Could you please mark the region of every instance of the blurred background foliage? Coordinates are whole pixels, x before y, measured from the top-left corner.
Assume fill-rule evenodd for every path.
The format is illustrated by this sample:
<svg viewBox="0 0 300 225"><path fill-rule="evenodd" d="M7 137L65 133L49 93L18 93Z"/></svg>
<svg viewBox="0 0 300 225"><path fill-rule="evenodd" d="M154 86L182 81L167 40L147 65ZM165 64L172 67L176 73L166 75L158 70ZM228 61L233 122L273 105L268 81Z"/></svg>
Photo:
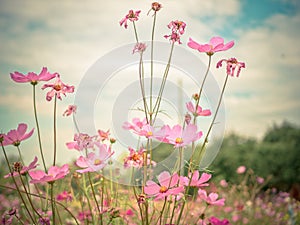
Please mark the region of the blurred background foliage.
<svg viewBox="0 0 300 225"><path fill-rule="evenodd" d="M292 186L300 184L300 127L293 125L286 121L281 124L275 124L267 130L261 140L245 137L238 134L232 133L224 138L220 152L210 167L214 172L214 177L217 179L224 179L233 183L238 182L238 175L236 172L237 167L242 165L252 169L259 176L265 178L271 175L271 179L268 184L268 187L274 187L287 192Z"/></svg>

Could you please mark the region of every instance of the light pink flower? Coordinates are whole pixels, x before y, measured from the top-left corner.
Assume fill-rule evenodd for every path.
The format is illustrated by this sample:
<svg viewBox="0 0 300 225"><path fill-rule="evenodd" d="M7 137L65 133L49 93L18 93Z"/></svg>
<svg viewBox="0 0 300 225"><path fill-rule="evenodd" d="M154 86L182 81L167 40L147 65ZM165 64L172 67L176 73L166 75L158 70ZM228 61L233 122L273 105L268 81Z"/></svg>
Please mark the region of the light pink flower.
<svg viewBox="0 0 300 225"><path fill-rule="evenodd" d="M142 53L146 50L146 46L147 47L145 43L136 43L133 50L132 54L133 54L137 52Z"/></svg>
<svg viewBox="0 0 300 225"><path fill-rule="evenodd" d="M109 140L110 132L110 130L104 131L99 129L98 131L98 135L99 135L101 141Z"/></svg>
<svg viewBox="0 0 300 225"><path fill-rule="evenodd" d="M217 64L217 68L218 68L222 67L222 63L225 61L227 65L226 69L227 71L227 75L229 75L234 76L236 67L237 69L236 77L240 77L239 76L241 69L241 68L245 68L245 63L243 62L238 62L236 58L231 58L227 60L225 59L220 60Z"/></svg>
<svg viewBox="0 0 300 225"><path fill-rule="evenodd" d="M186 106L189 112L190 112L195 116L209 116L211 115L211 111L208 109L202 110L202 106L201 108L198 104L197 109L196 109L194 105L191 101L187 103L186 102Z"/></svg>
<svg viewBox="0 0 300 225"><path fill-rule="evenodd" d="M154 134L154 130L153 127L148 124L145 118L142 120L141 120L138 118L133 118L132 121L132 123L126 122L123 124L123 128L127 130L132 130L133 132L134 133L140 136L144 136L147 138L152 138Z"/></svg>
<svg viewBox="0 0 300 225"><path fill-rule="evenodd" d="M180 44L181 44L180 37L184 34L185 30L186 24L185 22L176 20L177 21L172 21L168 24L168 28L171 29L171 34L169 35L164 35L165 38L170 40L170 41L174 43L177 42Z"/></svg>
<svg viewBox="0 0 300 225"><path fill-rule="evenodd" d="M4 178L7 178L13 176L19 176L19 174L24 175L29 171L36 168L39 165L37 164L38 158L35 156L34 160L27 166L23 166L21 170L19 171L21 172L14 171L13 174L10 173L4 176Z"/></svg>
<svg viewBox="0 0 300 225"><path fill-rule="evenodd" d="M57 74L55 83L49 84L44 84L42 87L43 90L47 88L51 88L53 89L49 91L46 96L47 101L51 101L54 96L55 96L59 99L62 100L61 95L62 93L65 97L66 95L66 93L73 93L75 88L74 86L70 86L65 84L61 81L60 76Z"/></svg>
<svg viewBox="0 0 300 225"><path fill-rule="evenodd" d="M231 225L229 221L226 219L221 220L215 217L211 217L210 219L209 217L209 223L210 221L211 225Z"/></svg>
<svg viewBox="0 0 300 225"><path fill-rule="evenodd" d="M57 180L64 178L69 172L69 168L68 164L65 164L61 167L55 166L51 166L48 171L48 173L43 172L45 171L39 170L33 171L29 171L29 175L33 179L29 182L34 184L37 183L44 183L46 182L51 183Z"/></svg>
<svg viewBox="0 0 300 225"><path fill-rule="evenodd" d="M137 21L139 19L139 15L141 11L141 10L136 11L130 10L129 11L129 12L119 23L121 27L124 24L125 29L127 29L128 25L127 22L128 20L132 22L135 21Z"/></svg>
<svg viewBox="0 0 300 225"><path fill-rule="evenodd" d="M192 177L190 173L189 176L183 178L183 182L185 186L191 186L200 187L209 186L209 184L207 182L211 179L212 175L207 173L202 173L200 178L199 170L195 170Z"/></svg>
<svg viewBox="0 0 300 225"><path fill-rule="evenodd" d="M246 167L244 166L239 166L236 171L236 173L241 174L245 173L246 169Z"/></svg>
<svg viewBox="0 0 300 225"><path fill-rule="evenodd" d="M217 193L210 193L208 196L207 193L205 190L199 189L198 191L198 195L202 200L207 201L205 202L209 205L212 205L223 206L225 202L225 199L224 198L218 199L218 197L219 197Z"/></svg>
<svg viewBox="0 0 300 225"><path fill-rule="evenodd" d="M18 125L17 129L11 130L5 135L4 134L4 139L2 144L5 146L6 145L10 145L19 146L21 142L22 141L27 139L31 137L33 133L34 129L33 128L30 132L26 133L27 127L27 125L23 123L22 123Z"/></svg>
<svg viewBox="0 0 300 225"><path fill-rule="evenodd" d="M225 188L228 187L228 183L225 179L221 179L223 180L220 180L220 185Z"/></svg>
<svg viewBox="0 0 300 225"><path fill-rule="evenodd" d="M69 201L72 201L73 199L71 192L65 191L64 191L60 193L56 196L56 200L61 201L67 201L65 202Z"/></svg>
<svg viewBox="0 0 300 225"><path fill-rule="evenodd" d="M80 170L75 170L80 173L93 172L99 171L105 167L107 165L108 161L114 153L114 152L111 151L110 147L104 144L98 144L98 150L97 148L96 152L92 152L88 153L87 157L81 156L78 158L75 164L79 167L84 168Z"/></svg>
<svg viewBox="0 0 300 225"><path fill-rule="evenodd" d="M73 114L74 113L75 115L77 108L77 106L75 105L69 105L68 107L63 114L63 116L69 116Z"/></svg>
<svg viewBox="0 0 300 225"><path fill-rule="evenodd" d="M57 73L52 74L48 72L46 67L43 67L42 70L38 76L36 73L32 72L27 73L27 75L25 75L21 73L18 72L10 73L11 78L16 82L21 83L25 83L29 82L33 85L35 85L39 82L37 81L48 81L56 77Z"/></svg>
<svg viewBox="0 0 300 225"><path fill-rule="evenodd" d="M167 125L163 126L161 130L162 131L155 133L155 138L163 142L173 144L175 148L176 147L183 147L201 138L202 134L202 132L197 132L197 126L192 124L188 124L184 130L180 125L176 125L172 128L171 128ZM165 136L160 136L163 135Z"/></svg>
<svg viewBox="0 0 300 225"><path fill-rule="evenodd" d="M150 197L155 197L154 201L155 200L164 199L165 197L178 195L184 191L184 187L181 185L179 174L175 173L171 176L169 172L165 171L161 173L160 173L157 178L159 183L160 184L158 184L151 180L148 180L144 189L146 194Z"/></svg>
<svg viewBox="0 0 300 225"><path fill-rule="evenodd" d="M214 37L212 38L211 38L208 44L200 44L196 42L191 38L189 38L188 46L193 49L195 49L199 51L200 52L204 52L208 54L206 55L212 55L216 52L223 51L225 51L233 47L234 43L234 41L231 41L225 44L224 43L224 39L220 37Z"/></svg>
<svg viewBox="0 0 300 225"><path fill-rule="evenodd" d="M72 142L67 142L66 144L69 150L70 149L75 149L79 151L85 150L90 148L94 148L95 145L97 141L97 136L89 136L88 134L80 133L74 135L74 141Z"/></svg>
<svg viewBox="0 0 300 225"><path fill-rule="evenodd" d="M260 184L264 183L264 178L260 177L258 177L257 176L256 181Z"/></svg>

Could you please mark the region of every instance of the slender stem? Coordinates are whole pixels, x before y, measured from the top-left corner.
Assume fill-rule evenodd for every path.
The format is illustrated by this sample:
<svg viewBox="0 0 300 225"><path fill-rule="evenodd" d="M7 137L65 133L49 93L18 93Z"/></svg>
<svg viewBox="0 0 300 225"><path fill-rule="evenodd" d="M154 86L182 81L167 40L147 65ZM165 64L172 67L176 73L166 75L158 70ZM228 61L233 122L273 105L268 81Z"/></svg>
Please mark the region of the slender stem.
<svg viewBox="0 0 300 225"><path fill-rule="evenodd" d="M13 172L10 166L10 164L5 150L2 142L1 141L1 146L4 153L5 159L11 175L17 191L19 195L30 218L35 225L36 223L28 208L26 203L25 200L22 195L19 187L17 183L16 182L14 175L13 177Z"/></svg>
<svg viewBox="0 0 300 225"><path fill-rule="evenodd" d="M25 165L23 159L23 157L22 157L19 145L17 146L16 146L18 151L19 157L22 164L23 165Z"/></svg>
<svg viewBox="0 0 300 225"><path fill-rule="evenodd" d="M139 42L138 39L137 31L135 23L135 21L133 21L133 25L134 29L135 37L137 44Z"/></svg>
<svg viewBox="0 0 300 225"><path fill-rule="evenodd" d="M27 190L26 186L22 178L22 176L20 172L19 173L19 177L21 181L22 185L24 189L24 191L32 208L37 215L45 222L45 220L35 208L32 201L28 191Z"/></svg>
<svg viewBox="0 0 300 225"><path fill-rule="evenodd" d="M53 129L54 127L54 132L53 134L54 138L53 142L54 140L53 146L54 144L54 153L52 154L54 154L53 158L54 156L53 161L53 166L55 166L56 162L56 153L57 149L56 142L56 128L57 130L56 125L56 111L57 101L57 97L55 94L54 103L54 115L53 113L54 118Z"/></svg>
<svg viewBox="0 0 300 225"><path fill-rule="evenodd" d="M223 96L228 79L229 76L227 74L222 88L222 89L219 99L217 107L215 113L208 130L206 134L205 138L200 150L199 155L200 158L199 159L200 161L204 148L205 150L205 147L208 142L208 137L211 131L214 124L215 124L215 120L219 110L219 108L221 104Z"/></svg>
<svg viewBox="0 0 300 225"><path fill-rule="evenodd" d="M167 201L167 197L165 197L163 206L160 212L160 215L158 219L159 220L159 224L161 225L162 221L162 216L165 209L165 208Z"/></svg>
<svg viewBox="0 0 300 225"><path fill-rule="evenodd" d="M54 194L54 190L53 192L54 187L53 184L55 183L51 182L50 185L50 196L51 200L52 216L52 220L54 225L56 221L55 220L55 216L56 214L55 209Z"/></svg>
<svg viewBox="0 0 300 225"><path fill-rule="evenodd" d="M99 216L99 218L101 214L99 205L97 200L96 197L95 191L93 185L91 178L90 172L88 172L88 178L91 188L93 197L97 207L97 209Z"/></svg>
<svg viewBox="0 0 300 225"><path fill-rule="evenodd" d="M168 74L170 67L171 60L174 47L174 41L171 46L170 54L169 57L168 62L165 69L162 82L160 88L157 100L156 101L154 106L153 111L155 114L153 122L153 124L157 116L159 110L162 97L162 96L164 89Z"/></svg>
<svg viewBox="0 0 300 225"><path fill-rule="evenodd" d="M156 12L155 10L153 17L153 22L151 38L151 47L150 64L150 83L150 109L151 115L153 112L152 104L153 96L153 78L154 68L153 70L154 62L153 60L154 56L154 36L155 32L156 18ZM153 125L152 122L153 121L150 121L150 125Z"/></svg>
<svg viewBox="0 0 300 225"><path fill-rule="evenodd" d="M45 172L47 172L46 165L45 161L42 147L42 143L40 131L39 124L37 116L36 99L36 95L35 86L37 85L33 85L33 102L34 110L34 114L36 125L38 137L39 147L42 160L43 165Z"/></svg>
<svg viewBox="0 0 300 225"><path fill-rule="evenodd" d="M142 54L144 53L140 53L139 71L139 77L140 85L142 96L144 108L145 116L148 124L149 122L148 117L148 113L149 111L146 99L145 93L144 76L144 70Z"/></svg>
<svg viewBox="0 0 300 225"><path fill-rule="evenodd" d="M79 224L76 218L70 210L65 206L61 203L56 201L54 202L63 208L63 209L67 211L74 220L77 225L79 225ZM39 198L40 198L44 199L48 201L48 200L50 200L45 197L37 194L29 193L29 195ZM14 188L9 186L1 185L0 183L0 187L5 189L16 190L18 190ZM24 191L20 190L20 192L24 193Z"/></svg>

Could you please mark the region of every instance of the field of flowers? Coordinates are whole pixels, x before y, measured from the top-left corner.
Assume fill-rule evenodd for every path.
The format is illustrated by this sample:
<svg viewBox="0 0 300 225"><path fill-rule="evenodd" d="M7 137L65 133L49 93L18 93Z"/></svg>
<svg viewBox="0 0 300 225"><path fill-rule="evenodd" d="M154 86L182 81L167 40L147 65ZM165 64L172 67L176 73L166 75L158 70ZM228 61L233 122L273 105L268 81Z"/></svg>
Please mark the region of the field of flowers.
<svg viewBox="0 0 300 225"><path fill-rule="evenodd" d="M215 180L213 172L199 165L206 153L210 138L227 84L231 78L238 77L246 65L235 58L221 59L214 65L212 59L221 52L229 50L235 45L234 41L224 42L222 37L213 37L204 45L190 38L187 44L189 48L207 56L208 62L198 93L190 93L190 101L186 103L186 113L181 124L157 124L163 106L162 101L171 65L174 46L181 43L181 36L185 34L186 23L178 20L171 21L167 26L171 32L163 36L170 44L170 52L165 69L162 73L160 88L153 91L154 40L157 16L162 6L157 2L153 2L147 15L153 19L150 47L139 41L137 25L141 14L140 10L130 10L119 23L126 29L132 24L136 43L131 53L140 55L138 75L142 104L140 110L142 115L124 123L122 128L138 137L137 147L128 146L128 154L122 158L123 165L122 172L114 167L115 145L119 140L111 135L110 131L99 128L96 134L82 133L76 119L77 105L70 105L62 116L72 116L76 132L73 139L66 143L65 149L59 149L57 145L59 124L57 124L57 104L66 96L75 92L76 87L64 83L60 74L51 72L44 66L39 74L31 71L26 74L14 71L9 75L15 83L24 83L24 88L33 88L33 104L35 127L30 129L26 123L20 122L17 128L0 134L0 141L6 167L7 174L3 174L0 186L1 212L1 224L66 224L70 225L77 224L120 224L142 225L155 224L188 224L209 225L254 224L295 225L300 223L300 203L285 192L279 190L265 188L269 178L257 176L253 170L242 165L236 169L240 181L233 183L229 180ZM41 89L46 91L46 101L53 102L53 157L51 161L45 157L36 101L36 89L41 84ZM202 108L203 86L211 69L222 69L225 65L224 82L214 111ZM160 163L154 160L155 154L160 154L154 148L154 143L163 143L171 147L177 155L171 166L158 170ZM24 164L21 148L22 142L32 137L35 133L37 138L36 146L41 154L32 158L32 163ZM79 155L75 162L58 165L56 156L66 150L76 151ZM143 57L144 51L151 51L150 74L145 74ZM200 123L201 117L212 117L207 130L203 133ZM7 148L14 146L19 154L15 158L8 158ZM125 173L130 179L130 185L125 185L121 180ZM184 158L188 153L189 159Z"/></svg>

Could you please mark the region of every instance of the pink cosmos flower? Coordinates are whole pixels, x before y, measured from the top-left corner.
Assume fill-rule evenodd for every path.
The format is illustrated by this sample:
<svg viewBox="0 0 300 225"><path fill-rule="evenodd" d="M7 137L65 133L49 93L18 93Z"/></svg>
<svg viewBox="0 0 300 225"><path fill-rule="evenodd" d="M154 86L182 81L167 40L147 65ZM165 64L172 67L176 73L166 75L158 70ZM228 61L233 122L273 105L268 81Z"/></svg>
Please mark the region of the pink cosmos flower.
<svg viewBox="0 0 300 225"><path fill-rule="evenodd" d="M227 75L235 76L234 75L236 67L237 69L236 78L237 76L238 78L241 70L241 68L245 68L245 63L243 62L238 62L236 58L231 58L227 60L225 59L220 60L217 64L217 68L218 68L222 67L222 63L225 61L227 64L226 71L227 69Z"/></svg>
<svg viewBox="0 0 300 225"><path fill-rule="evenodd" d="M225 188L228 187L228 183L225 179L221 179L223 180L219 180L221 181L219 182L221 186Z"/></svg>
<svg viewBox="0 0 300 225"><path fill-rule="evenodd" d="M94 148L95 144L96 144L97 140L96 141L97 136L89 136L88 134L80 133L74 135L74 140L75 141L66 143L68 149L74 149L80 151L90 148Z"/></svg>
<svg viewBox="0 0 300 225"><path fill-rule="evenodd" d="M236 171L236 173L241 174L245 173L246 169L246 167L244 166L239 166Z"/></svg>
<svg viewBox="0 0 300 225"><path fill-rule="evenodd" d="M33 128L30 132L26 133L27 127L27 125L23 123L22 123L18 125L17 129L11 130L5 135L4 134L4 139L2 144L5 146L6 145L10 145L19 146L21 142L22 141L27 139L31 137L33 133L34 129Z"/></svg>
<svg viewBox="0 0 300 225"><path fill-rule="evenodd" d="M221 220L215 217L211 217L210 219L209 217L209 222L213 225L231 225L229 221L226 219Z"/></svg>
<svg viewBox="0 0 300 225"><path fill-rule="evenodd" d="M136 151L130 147L127 149L129 150L129 154L124 160L124 167L127 168L131 167L138 168L142 168L144 165L144 152L147 151L143 148L141 148L137 151ZM147 165L157 166L156 165L156 163L152 160L150 160L150 154L147 154Z"/></svg>
<svg viewBox="0 0 300 225"><path fill-rule="evenodd" d="M127 22L128 20L132 22L135 21L137 21L139 19L139 15L141 11L141 10L136 11L130 10L129 11L129 12L119 23L121 27L124 23L124 27L126 30L128 26Z"/></svg>
<svg viewBox="0 0 300 225"><path fill-rule="evenodd" d="M165 35L164 37L174 43L177 42L180 44L181 44L180 37L184 34L185 30L186 24L185 22L176 20L177 21L172 21L168 24L168 28L171 29L171 34L169 35Z"/></svg>
<svg viewBox="0 0 300 225"><path fill-rule="evenodd" d="M62 192L57 195L56 200L61 201L67 201L65 202L69 201L72 201L73 199L71 192L65 191Z"/></svg>
<svg viewBox="0 0 300 225"><path fill-rule="evenodd" d="M201 108L198 104L197 109L195 107L193 103L192 102L188 102L187 104L186 102L186 106L189 112L190 112L195 116L209 116L211 115L211 111L208 109L202 110L202 106Z"/></svg>
<svg viewBox="0 0 300 225"><path fill-rule="evenodd" d="M151 5L151 9L148 11L147 16L149 14L152 9L155 13L156 12L159 11L162 7L162 5L161 4L157 2L153 2Z"/></svg>
<svg viewBox="0 0 300 225"><path fill-rule="evenodd" d="M64 178L69 172L69 168L68 164L65 164L61 167L55 166L51 166L48 171L48 173L43 172L45 171L39 170L33 171L29 171L29 175L33 179L29 182L34 184L37 183L44 183L46 182L51 183L57 180Z"/></svg>
<svg viewBox="0 0 300 225"><path fill-rule="evenodd" d="M101 141L109 140L110 132L110 130L104 131L99 129L98 131L98 135L99 135Z"/></svg>
<svg viewBox="0 0 300 225"><path fill-rule="evenodd" d="M114 152L111 151L110 147L104 144L98 144L98 150L97 148L96 152L92 152L88 153L87 157L81 156L78 158L75 164L79 167L84 168L80 170L76 170L76 172L83 173L90 172L94 172L99 171L105 167L107 165L108 161L114 153Z"/></svg>
<svg viewBox="0 0 300 225"><path fill-rule="evenodd" d="M133 50L132 54L133 54L137 52L141 53L140 54L144 52L145 51L147 46L146 45L145 43L136 43Z"/></svg>
<svg viewBox="0 0 300 225"><path fill-rule="evenodd" d="M74 113L75 115L77 108L77 106L75 105L69 105L68 107L63 114L63 116L69 116L73 114Z"/></svg>
<svg viewBox="0 0 300 225"><path fill-rule="evenodd" d="M197 126L192 124L188 124L184 129L179 125L175 125L172 129L167 125L163 126L160 132L155 133L155 138L163 142L173 144L175 148L176 147L183 147L201 138L202 134L202 132L197 132ZM163 134L165 136L159 136Z"/></svg>
<svg viewBox="0 0 300 225"><path fill-rule="evenodd" d="M225 199L224 198L218 199L218 197L219 197L217 193L210 193L208 196L207 193L205 190L199 189L198 191L198 195L202 200L206 201L206 202L208 205L212 205L223 206L225 202Z"/></svg>
<svg viewBox="0 0 300 225"><path fill-rule="evenodd" d="M38 76L36 73L32 72L27 73L27 75L25 75L21 73L18 72L10 73L11 78L16 82L21 83L25 83L29 82L33 85L35 85L39 82L37 81L48 81L56 77L57 73L52 74L48 72L46 67L43 67L42 70Z"/></svg>
<svg viewBox="0 0 300 225"><path fill-rule="evenodd" d="M261 184L264 183L264 178L260 177L257 177L256 179L257 183Z"/></svg>
<svg viewBox="0 0 300 225"><path fill-rule="evenodd" d="M139 134L144 133L143 128L147 125L147 121L145 117L143 120L141 120L138 118L133 118L132 121L132 123L126 122L123 124L123 129L128 130L132 130L134 133Z"/></svg>
<svg viewBox="0 0 300 225"><path fill-rule="evenodd" d="M207 173L202 173L200 178L199 170L195 170L192 176L192 178L190 173L189 177L184 177L183 180L184 185L186 186L190 185L188 186L200 187L209 186L209 184L205 182L207 182L211 179L212 175ZM190 180L191 179L191 182Z"/></svg>
<svg viewBox="0 0 300 225"><path fill-rule="evenodd" d="M57 74L56 79L56 81L52 84L44 84L42 87L43 90L47 88L51 88L53 89L48 92L46 97L47 101L51 101L54 96L55 96L59 99L62 100L61 95L62 93L65 97L66 95L66 93L73 93L75 88L74 86L70 86L63 83L60 78L59 74Z"/></svg>
<svg viewBox="0 0 300 225"><path fill-rule="evenodd" d="M27 166L23 166L20 171L21 172L14 171L13 174L10 173L4 176L4 178L7 178L13 176L19 176L19 174L24 175L29 171L36 168L39 165L37 164L38 158L35 156L34 160Z"/></svg>
<svg viewBox="0 0 300 225"><path fill-rule="evenodd" d="M212 55L216 52L223 51L225 51L233 47L234 43L234 41L231 41L225 44L224 43L224 39L220 37L214 37L212 38L211 38L208 44L200 44L196 42L191 38L189 38L188 46L193 49L195 49L199 51L200 52L204 52L208 54L206 55Z"/></svg>
<svg viewBox="0 0 300 225"><path fill-rule="evenodd" d="M5 211L2 215L1 220L1 224L5 225L9 225L12 224L13 220L14 216L15 217L19 218L19 213L17 208L15 207L14 207L10 209Z"/></svg>
<svg viewBox="0 0 300 225"><path fill-rule="evenodd" d="M158 184L151 180L148 180L144 189L146 194L151 197L155 197L154 201L155 200L164 199L165 197L178 195L184 191L184 187L181 185L179 174L175 173L171 176L169 172L165 171L161 173L160 173L157 178L159 183L160 184Z"/></svg>

